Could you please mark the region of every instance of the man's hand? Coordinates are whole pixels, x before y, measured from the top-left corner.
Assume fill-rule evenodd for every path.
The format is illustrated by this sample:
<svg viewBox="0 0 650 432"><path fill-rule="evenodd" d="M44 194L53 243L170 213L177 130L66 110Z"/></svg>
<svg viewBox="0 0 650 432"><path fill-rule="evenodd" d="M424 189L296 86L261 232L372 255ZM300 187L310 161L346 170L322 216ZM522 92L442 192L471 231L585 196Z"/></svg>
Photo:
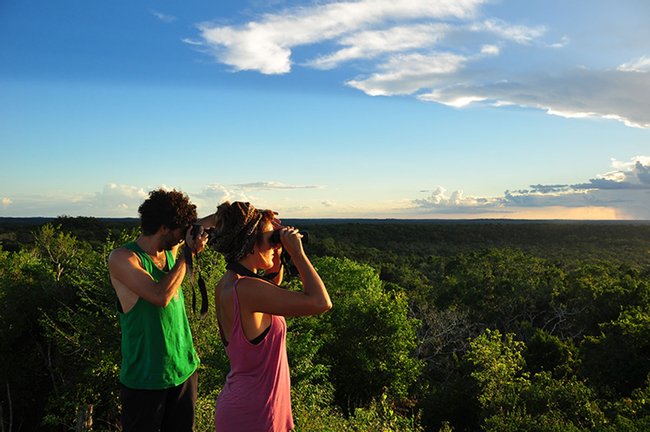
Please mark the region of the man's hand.
<svg viewBox="0 0 650 432"><path fill-rule="evenodd" d="M197 254L203 251L207 243L208 239L208 234L201 225L196 224L187 229L185 240L186 245L189 247L193 254Z"/></svg>

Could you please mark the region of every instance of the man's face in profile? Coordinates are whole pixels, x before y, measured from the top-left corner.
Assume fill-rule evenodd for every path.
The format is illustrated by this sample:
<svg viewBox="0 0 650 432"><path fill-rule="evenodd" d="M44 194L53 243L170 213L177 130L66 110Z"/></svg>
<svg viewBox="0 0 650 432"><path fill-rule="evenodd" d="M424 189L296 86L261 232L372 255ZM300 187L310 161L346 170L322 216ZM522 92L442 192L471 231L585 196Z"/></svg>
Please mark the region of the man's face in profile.
<svg viewBox="0 0 650 432"><path fill-rule="evenodd" d="M175 229L169 230L164 237L164 249L169 250L180 243L185 237L185 233L186 229L184 227L180 227Z"/></svg>

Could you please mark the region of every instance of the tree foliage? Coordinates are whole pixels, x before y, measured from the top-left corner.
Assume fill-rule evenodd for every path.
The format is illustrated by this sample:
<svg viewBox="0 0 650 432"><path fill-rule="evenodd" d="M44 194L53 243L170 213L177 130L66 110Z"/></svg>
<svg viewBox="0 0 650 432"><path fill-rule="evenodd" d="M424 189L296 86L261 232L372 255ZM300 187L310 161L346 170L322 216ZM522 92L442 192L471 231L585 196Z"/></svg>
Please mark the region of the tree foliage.
<svg viewBox="0 0 650 432"><path fill-rule="evenodd" d="M304 222L311 234L308 249L331 295L334 308L322 316L289 318L288 347L292 378L293 405L297 431L627 431L650 430L650 244L650 226L627 224L523 224L339 223L323 224ZM0 424L4 430L74 430L81 415L92 413L92 430L118 430L119 328L114 293L108 277L107 258L110 250L139 234L132 220L121 226L102 220L61 217L49 224L16 230L2 226L0 239L10 247L0 250ZM212 294L210 314L202 320L190 311L192 288L186 279L183 288L195 344L201 360L196 430L212 430L214 403L230 368L217 329ZM200 258L201 271L210 290L225 270L224 258L208 248ZM287 282L287 289L299 289L298 279Z"/></svg>
<svg viewBox="0 0 650 432"><path fill-rule="evenodd" d="M329 290L334 306L331 312L323 316L321 328L325 331L321 334L325 342L322 351L330 370L330 376L336 391L336 401L345 408L354 408L364 406L386 393L393 399L406 399L410 388L419 374L420 364L412 355L416 345L416 320L409 316L408 302L404 293L396 285L389 289L383 285L376 270L349 260L326 257L314 261L315 266Z"/></svg>

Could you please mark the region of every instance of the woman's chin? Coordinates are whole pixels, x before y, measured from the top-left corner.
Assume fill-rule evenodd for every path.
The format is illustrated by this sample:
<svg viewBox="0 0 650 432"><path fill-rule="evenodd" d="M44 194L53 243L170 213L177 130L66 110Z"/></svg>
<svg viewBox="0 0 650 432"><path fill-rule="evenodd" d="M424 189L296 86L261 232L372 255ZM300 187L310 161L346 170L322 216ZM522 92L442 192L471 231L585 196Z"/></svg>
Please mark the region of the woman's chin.
<svg viewBox="0 0 650 432"><path fill-rule="evenodd" d="M271 270L269 269L273 268L273 263L271 262L262 262L258 267L258 269L266 271Z"/></svg>

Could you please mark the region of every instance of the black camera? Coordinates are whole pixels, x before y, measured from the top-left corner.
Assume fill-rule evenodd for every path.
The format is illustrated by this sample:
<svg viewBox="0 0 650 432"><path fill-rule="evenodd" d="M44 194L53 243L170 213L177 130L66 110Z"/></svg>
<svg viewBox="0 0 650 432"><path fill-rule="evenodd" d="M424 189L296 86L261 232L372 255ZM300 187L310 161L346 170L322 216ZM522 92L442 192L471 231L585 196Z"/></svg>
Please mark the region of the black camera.
<svg viewBox="0 0 650 432"><path fill-rule="evenodd" d="M281 243L280 234L280 230L274 230L269 240L270 244L276 245ZM309 236L307 231L301 231L298 233L302 235L302 241L303 245L308 243Z"/></svg>
<svg viewBox="0 0 650 432"><path fill-rule="evenodd" d="M194 240L204 232L204 229L202 225L198 224L193 224L191 229L190 234L191 235Z"/></svg>

